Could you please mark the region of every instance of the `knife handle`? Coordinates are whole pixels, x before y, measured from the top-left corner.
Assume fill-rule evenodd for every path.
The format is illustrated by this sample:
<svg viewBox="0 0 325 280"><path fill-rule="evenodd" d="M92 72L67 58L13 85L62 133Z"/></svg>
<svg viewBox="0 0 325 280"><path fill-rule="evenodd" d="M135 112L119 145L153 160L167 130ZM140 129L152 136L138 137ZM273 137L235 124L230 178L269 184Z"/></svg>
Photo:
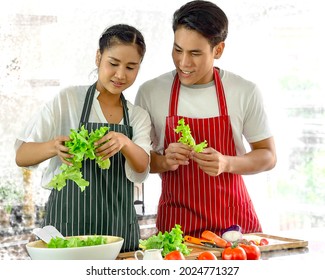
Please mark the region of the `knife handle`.
<svg viewBox="0 0 325 280"><path fill-rule="evenodd" d="M206 243L211 243L211 245L214 245L214 242L209 240L198 238L187 235L185 237L184 235L184 240L190 243L200 245L205 246Z"/></svg>

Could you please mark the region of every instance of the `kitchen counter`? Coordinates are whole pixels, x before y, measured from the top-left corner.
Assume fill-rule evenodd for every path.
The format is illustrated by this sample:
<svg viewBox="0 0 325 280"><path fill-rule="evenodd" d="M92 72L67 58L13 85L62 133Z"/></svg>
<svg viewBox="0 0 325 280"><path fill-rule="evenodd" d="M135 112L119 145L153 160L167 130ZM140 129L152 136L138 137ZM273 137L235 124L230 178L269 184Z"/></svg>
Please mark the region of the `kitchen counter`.
<svg viewBox="0 0 325 280"><path fill-rule="evenodd" d="M313 229L308 229L292 231L282 231L271 233L273 234L269 236L277 236L282 238L280 239L296 240L300 242L295 242L293 246L299 246L300 243L302 247L288 248L284 245L282 249L279 249L264 251L261 252L261 260L288 260L297 259L310 260L320 256L325 257L325 228L311 228ZM207 250L212 251L216 255L218 259L221 259L221 253L222 249L215 249L207 248L199 246L189 246L192 250L191 254L185 258L194 261L199 253ZM131 258L135 255L132 251L128 253L122 253L118 256L120 260ZM274 246L275 249L282 246Z"/></svg>
<svg viewBox="0 0 325 280"><path fill-rule="evenodd" d="M261 257L262 260L291 260L293 259L312 260L319 257L324 258L325 256L325 228L313 228L300 230L275 232L271 235L308 241L308 246L299 248L295 248L282 250L278 250L262 252ZM35 238L27 233L19 236L12 236L9 238L0 237L0 259L15 260L28 260L30 259L25 248L26 243ZM121 254L120 259L122 259L133 256L132 252ZM187 259L195 259L195 255L191 255ZM198 250L193 253L197 254Z"/></svg>

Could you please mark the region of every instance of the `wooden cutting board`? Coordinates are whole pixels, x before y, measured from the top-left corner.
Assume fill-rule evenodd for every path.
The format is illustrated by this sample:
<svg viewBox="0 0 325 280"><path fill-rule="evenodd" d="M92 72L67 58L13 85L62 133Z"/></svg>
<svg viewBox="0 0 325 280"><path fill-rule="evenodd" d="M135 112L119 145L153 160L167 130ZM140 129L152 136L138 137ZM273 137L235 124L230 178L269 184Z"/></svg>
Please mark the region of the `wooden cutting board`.
<svg viewBox="0 0 325 280"><path fill-rule="evenodd" d="M251 234L245 234L244 233L243 238L249 241L250 240L260 240L261 238L265 238L269 241L269 245L259 246L261 252L266 251L283 250L287 249L296 248L307 247L308 245L308 241L296 239L277 236L261 233L253 233ZM199 245L195 245L185 242L186 245L193 247L193 246L201 248L203 247ZM223 251L223 248L215 248L216 251L221 252ZM210 250L212 249L206 248L204 249L206 250Z"/></svg>
<svg viewBox="0 0 325 280"><path fill-rule="evenodd" d="M269 245L259 246L261 251L265 251L282 250L294 248L308 247L308 241L297 239L283 237L277 236L261 233L255 233L253 234L244 234L244 239L245 237L248 241L254 238L258 239L265 238L269 241Z"/></svg>
<svg viewBox="0 0 325 280"><path fill-rule="evenodd" d="M277 236L261 233L253 233L251 234L244 234L243 237L248 240L258 240L262 238L266 238L269 242L269 245L259 246L261 252L279 250L284 250L292 248L299 248L308 246L308 241L296 239ZM213 248L205 247L200 245L196 245L186 242L184 243L192 250L189 256L184 257L190 260L195 260L200 253L204 251L210 251L218 257L221 257L222 252L224 248ZM128 252L124 253L120 253L117 259L121 259L134 258L134 252Z"/></svg>

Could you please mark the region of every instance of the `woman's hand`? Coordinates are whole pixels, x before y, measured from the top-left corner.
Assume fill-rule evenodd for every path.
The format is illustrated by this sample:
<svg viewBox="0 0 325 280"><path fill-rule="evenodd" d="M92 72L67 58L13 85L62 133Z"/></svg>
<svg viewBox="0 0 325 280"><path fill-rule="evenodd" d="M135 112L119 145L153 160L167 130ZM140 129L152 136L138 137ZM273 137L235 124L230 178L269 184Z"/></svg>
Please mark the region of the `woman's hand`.
<svg viewBox="0 0 325 280"><path fill-rule="evenodd" d="M104 160L113 156L120 151L123 155L131 168L136 172L141 173L146 171L148 167L149 161L149 156L141 147L137 145L130 139L126 135L113 131L111 131L101 138L101 139L94 143L98 147L96 150L96 156L102 156L103 161Z"/></svg>
<svg viewBox="0 0 325 280"><path fill-rule="evenodd" d="M54 146L55 152L57 155L61 160L64 163L71 166L73 164L67 160L73 158L73 155L69 154L69 148L65 146L65 142L70 140L71 139L67 136L57 136L54 140Z"/></svg>
<svg viewBox="0 0 325 280"><path fill-rule="evenodd" d="M192 152L190 157L199 165L199 168L207 174L211 176L217 176L226 171L227 162L226 157L219 152L214 149L210 147L205 149L201 152L200 153Z"/></svg>
<svg viewBox="0 0 325 280"><path fill-rule="evenodd" d="M100 139L98 141L94 143L95 147L97 146L96 151L96 156L100 156L104 157L102 159L104 160L113 156L121 150L127 145L128 145L131 140L126 136L124 134L113 131L110 131Z"/></svg>

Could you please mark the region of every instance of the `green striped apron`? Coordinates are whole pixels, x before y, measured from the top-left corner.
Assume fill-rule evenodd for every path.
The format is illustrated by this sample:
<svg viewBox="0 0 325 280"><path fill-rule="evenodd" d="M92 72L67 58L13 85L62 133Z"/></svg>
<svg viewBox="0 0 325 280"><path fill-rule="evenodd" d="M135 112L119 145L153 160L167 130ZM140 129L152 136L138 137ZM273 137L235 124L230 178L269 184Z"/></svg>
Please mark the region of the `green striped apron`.
<svg viewBox="0 0 325 280"><path fill-rule="evenodd" d="M78 187L73 181L68 180L66 186L60 191L52 190L46 206L46 214L44 222L45 225L54 225L64 236L87 235L109 235L120 236L124 238L124 243L121 251L124 252L137 250L140 236L140 230L134 206L134 183L127 179L125 171L125 159L121 152L119 152L110 158L112 164L108 170L103 170L98 167L94 160L87 159L83 162L82 173L84 178L91 183L82 193ZM102 126L109 125L106 123L92 123L88 122L90 112L92 107L94 95L96 88L96 82L88 89L79 126L84 125L88 131L95 130ZM123 125L117 124L109 124L110 130L122 133L132 140L133 130L129 123L129 119L127 103L122 93L121 98L123 106Z"/></svg>

